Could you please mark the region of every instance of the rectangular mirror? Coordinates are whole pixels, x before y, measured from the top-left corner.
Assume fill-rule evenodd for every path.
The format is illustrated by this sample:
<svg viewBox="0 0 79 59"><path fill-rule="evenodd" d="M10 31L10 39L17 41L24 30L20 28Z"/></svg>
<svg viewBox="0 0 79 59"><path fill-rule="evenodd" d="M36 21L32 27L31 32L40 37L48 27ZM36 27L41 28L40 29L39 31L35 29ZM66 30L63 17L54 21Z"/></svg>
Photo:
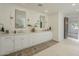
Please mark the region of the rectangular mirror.
<svg viewBox="0 0 79 59"><path fill-rule="evenodd" d="M15 28L25 28L26 26L26 12L22 11L16 9L15 12Z"/></svg>

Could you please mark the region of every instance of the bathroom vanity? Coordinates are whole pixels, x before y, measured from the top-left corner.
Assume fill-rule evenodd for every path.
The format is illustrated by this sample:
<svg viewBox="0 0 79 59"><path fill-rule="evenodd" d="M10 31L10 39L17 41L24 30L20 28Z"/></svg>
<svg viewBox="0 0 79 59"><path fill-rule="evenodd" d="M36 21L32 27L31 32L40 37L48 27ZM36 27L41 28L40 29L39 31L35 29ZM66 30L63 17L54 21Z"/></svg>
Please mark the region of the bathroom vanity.
<svg viewBox="0 0 79 59"><path fill-rule="evenodd" d="M5 21L5 19L2 23L1 21L0 28L0 32L1 30L0 35L0 55L8 55L8 54L16 52L27 48L32 47L36 45L40 44L44 42L50 41L53 37L52 32L50 30L49 26L46 25L48 24L46 20L48 18L44 18L47 17L43 14L37 13L38 12L33 12L33 14L29 12L25 11L27 10L22 10L18 8L13 8L15 9L12 8L11 12L7 11L9 12L6 11L6 12L11 14L12 15L7 15L5 14L7 18L8 22ZM5 18L4 16L3 20Z"/></svg>
<svg viewBox="0 0 79 59"><path fill-rule="evenodd" d="M23 49L28 48L41 43L47 41L51 40L53 37L52 32L50 31L45 31L43 32L37 32L31 33L33 32L27 33L23 33L9 34L0 34L0 55L4 55L12 53Z"/></svg>

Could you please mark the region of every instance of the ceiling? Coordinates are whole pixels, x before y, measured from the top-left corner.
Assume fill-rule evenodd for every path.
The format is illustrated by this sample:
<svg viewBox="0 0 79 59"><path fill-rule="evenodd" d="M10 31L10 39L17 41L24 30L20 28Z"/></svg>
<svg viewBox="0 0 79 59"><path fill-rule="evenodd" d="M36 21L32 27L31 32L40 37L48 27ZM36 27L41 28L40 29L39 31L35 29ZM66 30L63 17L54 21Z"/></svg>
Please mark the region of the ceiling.
<svg viewBox="0 0 79 59"><path fill-rule="evenodd" d="M74 16L75 15L79 15L79 4L77 3L72 5L72 3L40 3L42 4L38 3L20 3L22 4L17 4L26 8L30 8L29 9L41 12L49 14L51 14L55 13L59 11L62 11L64 14ZM39 6L40 5L42 6Z"/></svg>

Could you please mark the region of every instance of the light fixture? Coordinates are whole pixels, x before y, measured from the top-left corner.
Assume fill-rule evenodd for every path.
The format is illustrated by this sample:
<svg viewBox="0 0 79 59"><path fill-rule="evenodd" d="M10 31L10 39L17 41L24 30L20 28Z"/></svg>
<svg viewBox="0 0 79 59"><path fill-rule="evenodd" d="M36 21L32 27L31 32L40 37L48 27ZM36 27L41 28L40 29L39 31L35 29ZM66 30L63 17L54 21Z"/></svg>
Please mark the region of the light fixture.
<svg viewBox="0 0 79 59"><path fill-rule="evenodd" d="M72 6L75 6L77 4L73 3Z"/></svg>

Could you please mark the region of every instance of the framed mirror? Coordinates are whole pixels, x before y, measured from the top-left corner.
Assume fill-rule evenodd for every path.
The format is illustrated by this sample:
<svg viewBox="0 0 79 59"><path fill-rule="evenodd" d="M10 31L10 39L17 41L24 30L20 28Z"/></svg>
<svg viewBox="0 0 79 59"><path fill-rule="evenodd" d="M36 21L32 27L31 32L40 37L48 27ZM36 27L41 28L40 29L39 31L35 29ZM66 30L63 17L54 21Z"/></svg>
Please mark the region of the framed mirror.
<svg viewBox="0 0 79 59"><path fill-rule="evenodd" d="M25 28L26 26L26 12L16 9L15 10L15 28Z"/></svg>

